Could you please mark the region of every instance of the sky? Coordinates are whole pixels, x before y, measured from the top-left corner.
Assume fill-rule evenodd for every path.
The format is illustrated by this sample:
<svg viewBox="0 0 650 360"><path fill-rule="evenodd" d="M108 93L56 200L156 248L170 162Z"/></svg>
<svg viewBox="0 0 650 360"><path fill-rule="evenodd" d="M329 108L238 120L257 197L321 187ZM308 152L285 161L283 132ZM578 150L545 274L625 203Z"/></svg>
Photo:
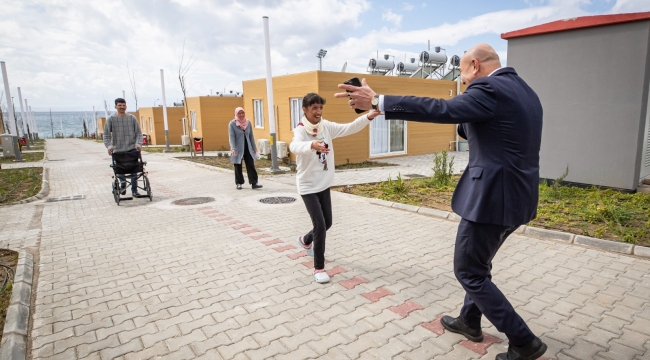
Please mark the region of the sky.
<svg viewBox="0 0 650 360"><path fill-rule="evenodd" d="M365 73L369 59L386 54L394 56L396 63L419 55L422 51L439 46L449 56L460 55L472 45L483 42L492 45L507 65L507 42L499 37L503 33L557 20L590 15L650 11L650 0L524 0L476 1L464 0L445 1L345 0L117 0L0 0L0 60L6 63L11 93L17 100L17 86L35 111L92 111L92 107L103 110L105 99L111 110L113 100L125 91L129 110L136 110L129 73L135 81L138 108L161 104L160 68L164 70L167 104L181 100L182 94L178 78L182 55L186 71L187 96L204 96L220 91L242 91L242 81L266 77L263 16L269 17L272 72L274 76L317 70L318 62L316 55L320 49L328 50L321 67L327 71L340 71L347 62L347 72Z"/></svg>

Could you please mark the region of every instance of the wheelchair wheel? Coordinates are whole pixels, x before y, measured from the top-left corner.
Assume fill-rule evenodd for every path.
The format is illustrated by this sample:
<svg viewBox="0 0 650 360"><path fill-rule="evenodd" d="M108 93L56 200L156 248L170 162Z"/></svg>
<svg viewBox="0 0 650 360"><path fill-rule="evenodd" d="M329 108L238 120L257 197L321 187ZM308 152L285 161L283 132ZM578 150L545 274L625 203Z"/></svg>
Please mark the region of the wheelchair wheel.
<svg viewBox="0 0 650 360"><path fill-rule="evenodd" d="M117 179L115 179L112 185L113 193L115 202L119 207L120 199L120 187L119 183Z"/></svg>
<svg viewBox="0 0 650 360"><path fill-rule="evenodd" d="M144 182L145 188L147 192L147 196L149 197L150 201L152 201L153 195L148 178L145 175L144 180Z"/></svg>

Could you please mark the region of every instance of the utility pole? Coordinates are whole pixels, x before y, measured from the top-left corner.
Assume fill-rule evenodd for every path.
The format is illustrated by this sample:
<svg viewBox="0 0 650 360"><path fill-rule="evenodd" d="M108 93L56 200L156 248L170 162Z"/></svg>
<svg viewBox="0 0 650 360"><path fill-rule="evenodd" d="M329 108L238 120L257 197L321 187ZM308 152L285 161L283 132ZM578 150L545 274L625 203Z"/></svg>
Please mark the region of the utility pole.
<svg viewBox="0 0 650 360"><path fill-rule="evenodd" d="M27 150L30 150L29 137L28 128L26 122L26 112L25 112L22 98L21 89L19 86L18 89L17 87L19 97L21 113L21 117L23 129L23 134L25 138L25 142L26 144Z"/></svg>
<svg viewBox="0 0 650 360"><path fill-rule="evenodd" d="M269 20L267 16L263 16L264 32L265 49L266 67L266 77L267 103L270 126L270 141L272 162L271 171L279 171L277 160L276 133L275 122L274 103L272 81L271 62L270 51L269 28Z"/></svg>
<svg viewBox="0 0 650 360"><path fill-rule="evenodd" d="M163 69L160 69L162 96L163 117L164 121L165 144L166 146L164 152L168 153L172 152L172 151L169 144L169 136L168 121L166 105L166 96L164 82L164 73Z"/></svg>
<svg viewBox="0 0 650 360"><path fill-rule="evenodd" d="M28 105L28 101L29 100L25 99L26 119L27 117L28 134L29 136L27 140L29 143L31 140L31 144L34 145L34 137L35 133L34 132L34 128L32 119L30 109Z"/></svg>
<svg viewBox="0 0 650 360"><path fill-rule="evenodd" d="M54 138L53 120L52 117L51 108L49 111L50 115L50 120L51 128L52 138Z"/></svg>
<svg viewBox="0 0 650 360"><path fill-rule="evenodd" d="M14 121L11 120L11 118L15 118L15 114L13 106L12 98L11 98L9 85L5 62L0 60L0 69L2 74L6 97L9 118L8 122L13 131L14 136L13 138L13 142L15 157L14 161L19 162L23 161L21 157L20 150L18 146L17 127Z"/></svg>

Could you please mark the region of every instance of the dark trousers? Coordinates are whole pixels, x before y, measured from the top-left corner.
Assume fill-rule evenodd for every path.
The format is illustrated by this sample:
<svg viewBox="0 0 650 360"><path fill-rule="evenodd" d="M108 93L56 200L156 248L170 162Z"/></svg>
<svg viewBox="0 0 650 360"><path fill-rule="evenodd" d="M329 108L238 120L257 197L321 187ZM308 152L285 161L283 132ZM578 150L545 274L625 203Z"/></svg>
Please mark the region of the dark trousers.
<svg viewBox="0 0 650 360"><path fill-rule="evenodd" d="M247 139L244 145L244 155L242 161L245 162L247 174L250 185L257 184L258 180L258 175L256 171L253 158L249 150ZM236 184L244 184L245 182L243 174L242 163L238 164L234 164L235 172L235 178Z"/></svg>
<svg viewBox="0 0 650 360"><path fill-rule="evenodd" d="M313 244L314 258L314 268L318 270L323 269L325 260L324 256L325 248L326 231L332 226L332 211L330 189L327 189L317 193L301 195L312 221L313 229L304 236L304 240L305 244Z"/></svg>
<svg viewBox="0 0 650 360"><path fill-rule="evenodd" d="M508 236L519 227L477 223L462 219L458 228L454 256L454 273L466 292L464 303L460 315L465 324L471 328L479 329L481 325L481 316L484 315L500 332L504 332L513 346L523 346L534 340L535 336L502 293L491 280L492 261L497 252Z"/></svg>

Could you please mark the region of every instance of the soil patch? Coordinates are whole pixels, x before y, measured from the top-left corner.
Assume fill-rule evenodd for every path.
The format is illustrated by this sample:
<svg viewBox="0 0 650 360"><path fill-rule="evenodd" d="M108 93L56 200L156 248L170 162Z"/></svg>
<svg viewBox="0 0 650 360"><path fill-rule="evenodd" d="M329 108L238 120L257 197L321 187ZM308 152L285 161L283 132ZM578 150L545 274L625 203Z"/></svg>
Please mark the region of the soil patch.
<svg viewBox="0 0 650 360"><path fill-rule="evenodd" d="M4 266L0 267L0 287L4 282L4 285L0 290L0 340L1 340L8 308L10 304L11 297L13 286L13 275L15 272L18 259L18 253L14 251L6 249L0 249L0 264L10 267L14 271L8 273L6 268ZM6 277L6 284L5 282Z"/></svg>

